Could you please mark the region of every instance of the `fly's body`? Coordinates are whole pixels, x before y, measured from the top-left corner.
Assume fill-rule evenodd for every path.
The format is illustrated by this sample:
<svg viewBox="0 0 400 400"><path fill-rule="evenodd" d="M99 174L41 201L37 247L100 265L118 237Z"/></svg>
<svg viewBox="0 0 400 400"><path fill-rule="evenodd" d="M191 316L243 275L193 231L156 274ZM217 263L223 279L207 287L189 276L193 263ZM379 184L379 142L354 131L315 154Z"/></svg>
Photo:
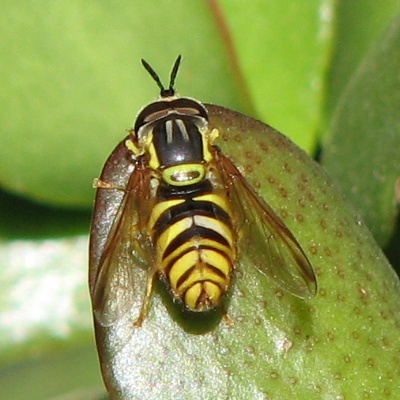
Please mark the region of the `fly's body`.
<svg viewBox="0 0 400 400"><path fill-rule="evenodd" d="M162 184L158 187L156 199L157 203L150 215L149 229L153 242L156 247L156 262L162 274L167 280L175 297L179 297L191 310L204 310L217 306L221 298L230 285L231 275L236 258L235 237L231 220L231 211L226 198L223 193L216 193L210 181L206 179L201 182L182 189Z"/></svg>
<svg viewBox="0 0 400 400"><path fill-rule="evenodd" d="M221 298L230 285L231 275L236 258L236 243L232 220L232 211L223 185L216 169L212 167L214 160L207 128L207 112L201 104L191 99L172 99L168 102L154 103L141 112L135 130L143 147L140 152L133 148L138 154L143 153L144 161L151 170L152 205L146 229L155 249L155 266L170 286L173 295L183 301L189 309L196 311L206 310L218 305Z"/></svg>
<svg viewBox="0 0 400 400"><path fill-rule="evenodd" d="M174 298L180 301L190 310L200 312L217 307L230 287L236 265L244 259L260 273L260 277L269 277L290 293L301 298L310 298L316 294L316 280L312 267L300 245L287 227L266 202L256 193L237 168L214 144L219 135L218 128L210 129L206 106L195 100L176 96L173 87L180 61L179 56L172 71L169 88L165 89L154 70L142 59L143 64L161 89L161 98L141 111L127 139L117 147L107 162L100 179L95 182L98 190L91 236L90 286L94 311L98 322L104 326L113 325L130 312L137 296L138 271L144 265L147 269L147 282L140 312L135 324L139 327L147 315L155 277L160 275L169 287ZM115 184L121 176L127 176L121 187Z"/></svg>

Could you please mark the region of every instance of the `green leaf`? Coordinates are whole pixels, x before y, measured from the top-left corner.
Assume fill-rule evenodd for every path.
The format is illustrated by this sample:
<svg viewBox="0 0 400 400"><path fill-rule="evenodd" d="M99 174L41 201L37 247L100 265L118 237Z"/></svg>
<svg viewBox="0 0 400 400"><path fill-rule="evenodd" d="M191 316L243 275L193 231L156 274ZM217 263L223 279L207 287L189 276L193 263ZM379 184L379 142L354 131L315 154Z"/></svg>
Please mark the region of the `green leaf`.
<svg viewBox="0 0 400 400"><path fill-rule="evenodd" d="M99 173L107 155L125 134L124 129L131 127L136 114L147 103L157 97L158 89L139 62L141 58L147 59L166 80L172 64L178 54L184 55L182 72L179 77L179 88L183 93L205 99L212 97L217 102L240 108L241 102L229 73L229 67L222 43L206 3L181 1L181 6L166 0L151 4L140 2L120 1L118 7L109 2L91 3L84 1L47 1L42 8L38 3L24 2L17 4L10 1L4 4L0 17L5 57L2 63L0 78L2 87L0 102L2 125L2 145L0 149L0 182L6 188L39 201L64 206L91 206L93 197L92 181Z"/></svg>
<svg viewBox="0 0 400 400"><path fill-rule="evenodd" d="M50 355L46 355L29 360L29 362L21 363L1 369L0 382L1 386L0 393L3 399L24 400L28 398L34 400L38 399L59 400L105 400L105 390L98 373L98 366L94 346L83 346L77 345L74 349L70 349L61 351L55 351Z"/></svg>
<svg viewBox="0 0 400 400"><path fill-rule="evenodd" d="M320 123L320 113L323 91L323 81L330 56L333 33L332 27L335 14L335 0L295 1L291 0L271 1L259 0L247 2L239 0L222 0L220 2L226 29L237 57L236 66L243 75L243 84L247 90L241 92L251 99L254 110L245 110L247 114L266 122L283 132L301 147L309 152L314 151L316 132Z"/></svg>
<svg viewBox="0 0 400 400"><path fill-rule="evenodd" d="M338 105L334 118L332 132L325 146L322 160L329 173L337 180L347 197L360 213L378 241L383 245L387 243L394 229L398 212L398 189L396 183L400 177L400 159L399 155L400 143L400 75L400 17L397 17L384 34L375 44L368 53L352 78Z"/></svg>
<svg viewBox="0 0 400 400"><path fill-rule="evenodd" d="M177 54L183 54L183 61L176 88L182 94L242 111L256 110L253 116L270 121L297 138L298 142L310 150L313 146L320 104L321 81L329 49L331 1L298 2L291 0L281 1L223 2L221 6L222 18L218 13L218 2L161 0L155 3L120 1L117 6L109 2L90 3L81 0L34 3L23 0L17 4L9 0L2 4L0 35L3 39L3 56L0 71L0 108L2 145L0 149L0 184L8 190L44 203L72 207L90 207L93 196L90 183L98 174L107 156L130 127L139 110L158 95L158 89L140 64L140 58L147 59L165 81Z"/></svg>
<svg viewBox="0 0 400 400"><path fill-rule="evenodd" d="M235 273L236 280L229 300L228 312L233 321L233 325L225 325L218 315L189 317L178 308L166 294L165 288L159 288L153 299L150 314L140 329L133 327L144 291L145 282L135 276L135 307L118 322L108 327L96 325L104 378L113 398L122 400L136 398L144 399L249 399L260 398L308 400L326 398L396 398L399 381L400 365L399 343L400 315L397 304L400 293L400 282L362 222L349 212L345 203L319 166L278 132L252 119L220 107L208 106L211 126L220 129L220 139L217 143L225 154L233 158L262 196L281 217L302 245L317 273L319 289L316 298L306 301L293 297L257 272L254 266L241 263ZM238 147L243 154L238 157Z"/></svg>
<svg viewBox="0 0 400 400"><path fill-rule="evenodd" d="M2 289L0 295L0 351L1 357L0 398L25 399L43 399L63 393L93 386L102 387L95 355L93 343L92 325L90 317L90 308L86 281L87 237L82 236L68 239L28 240L13 240L6 243L0 243L1 265L0 285Z"/></svg>
<svg viewBox="0 0 400 400"><path fill-rule="evenodd" d="M337 1L335 24L335 37L334 46L330 68L326 83L327 87L326 100L329 120L342 94L356 70L371 46L382 33L396 14L400 11L400 0L387 0L379 2L372 0L354 0L350 1Z"/></svg>

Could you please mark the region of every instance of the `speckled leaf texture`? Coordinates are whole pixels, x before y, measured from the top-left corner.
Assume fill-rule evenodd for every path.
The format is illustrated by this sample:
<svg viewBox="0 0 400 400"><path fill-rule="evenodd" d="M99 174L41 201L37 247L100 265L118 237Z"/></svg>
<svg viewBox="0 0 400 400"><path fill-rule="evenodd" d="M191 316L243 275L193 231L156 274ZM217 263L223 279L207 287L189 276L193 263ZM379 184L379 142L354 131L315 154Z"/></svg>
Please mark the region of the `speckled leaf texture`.
<svg viewBox="0 0 400 400"><path fill-rule="evenodd" d="M363 223L352 215L319 166L281 134L259 122L224 108L208 105L211 125L220 129L221 137L218 143L224 153L235 160L251 183L291 229L308 255L317 275L319 288L316 298L308 301L297 299L283 291L272 282L261 278L253 266L242 263L235 273L236 279L229 302L228 312L234 323L229 326L218 319L194 324L172 305L161 288L155 296L151 312L141 328L132 328L138 314L143 293L136 293L135 305L122 321L110 327L96 326L101 362L106 383L114 399L169 399L173 398L222 399L312 399L331 398L354 399L369 396L395 398L400 370L399 338L400 316L396 301L400 293L400 283Z"/></svg>

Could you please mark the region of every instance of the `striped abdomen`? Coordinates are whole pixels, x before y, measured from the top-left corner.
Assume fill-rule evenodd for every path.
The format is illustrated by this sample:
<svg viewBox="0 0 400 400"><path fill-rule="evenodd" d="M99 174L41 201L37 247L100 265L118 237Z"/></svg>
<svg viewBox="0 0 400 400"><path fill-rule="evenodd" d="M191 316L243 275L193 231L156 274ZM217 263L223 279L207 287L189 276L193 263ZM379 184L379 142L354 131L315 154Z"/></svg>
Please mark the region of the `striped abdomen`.
<svg viewBox="0 0 400 400"><path fill-rule="evenodd" d="M167 280L175 297L180 298L190 309L198 311L206 310L218 305L222 296L228 289L231 281L231 274L236 257L235 237L232 225L230 206L223 191L219 192L214 191L210 182L206 180L193 186L189 191L187 186L182 190L163 185L159 188L157 193L158 201L151 214L149 222L149 227L156 250L156 261L161 273Z"/></svg>

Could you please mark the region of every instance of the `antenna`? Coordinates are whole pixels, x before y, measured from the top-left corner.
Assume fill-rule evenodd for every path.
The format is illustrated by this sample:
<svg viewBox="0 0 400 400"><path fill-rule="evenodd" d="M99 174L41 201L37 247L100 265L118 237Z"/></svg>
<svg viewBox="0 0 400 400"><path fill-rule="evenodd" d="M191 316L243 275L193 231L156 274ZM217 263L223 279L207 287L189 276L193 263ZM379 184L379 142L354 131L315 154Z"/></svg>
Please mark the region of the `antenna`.
<svg viewBox="0 0 400 400"><path fill-rule="evenodd" d="M150 65L150 64L143 59L141 61L144 67L149 73L160 89L160 93L161 97L170 97L175 94L174 85L175 81L179 68L181 60L181 55L179 55L176 60L172 69L170 76L170 80L168 89L165 89L158 75Z"/></svg>

